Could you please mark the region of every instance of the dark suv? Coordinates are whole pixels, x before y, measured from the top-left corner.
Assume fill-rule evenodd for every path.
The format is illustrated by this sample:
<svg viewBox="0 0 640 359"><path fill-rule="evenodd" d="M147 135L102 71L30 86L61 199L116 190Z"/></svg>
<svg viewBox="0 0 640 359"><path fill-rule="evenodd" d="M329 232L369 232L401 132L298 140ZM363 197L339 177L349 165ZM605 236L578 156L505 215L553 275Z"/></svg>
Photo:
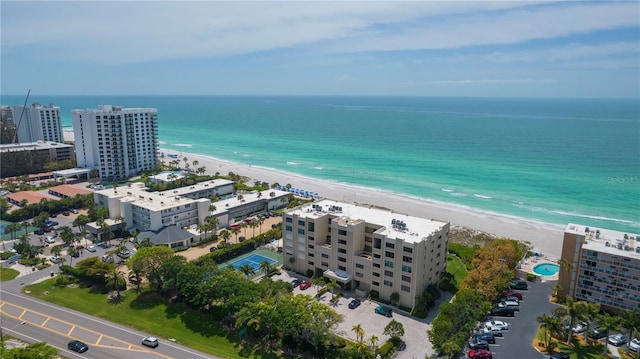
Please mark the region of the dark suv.
<svg viewBox="0 0 640 359"><path fill-rule="evenodd" d="M480 333L482 334L477 334L474 336L476 339L477 340L481 340L485 341L490 344L495 344L496 342L495 336L491 333Z"/></svg>
<svg viewBox="0 0 640 359"><path fill-rule="evenodd" d="M510 287L511 289L522 290L526 290L528 289L528 285L526 281L522 280L515 280L510 283Z"/></svg>
<svg viewBox="0 0 640 359"><path fill-rule="evenodd" d="M489 344L488 342L483 340L479 340L478 337L472 337L468 342L469 349L475 350L478 349L482 349L489 350Z"/></svg>
<svg viewBox="0 0 640 359"><path fill-rule="evenodd" d="M511 317L515 316L515 309L512 307L496 307L491 310L491 315L496 316Z"/></svg>

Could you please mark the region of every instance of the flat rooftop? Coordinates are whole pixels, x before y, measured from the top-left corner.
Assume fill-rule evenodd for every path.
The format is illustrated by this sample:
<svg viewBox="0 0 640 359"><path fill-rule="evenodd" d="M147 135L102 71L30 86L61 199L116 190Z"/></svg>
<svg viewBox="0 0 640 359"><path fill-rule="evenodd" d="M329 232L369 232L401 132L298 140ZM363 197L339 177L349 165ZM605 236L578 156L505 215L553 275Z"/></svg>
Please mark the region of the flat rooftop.
<svg viewBox="0 0 640 359"><path fill-rule="evenodd" d="M583 248L605 253L632 258L640 261L640 235L628 232L623 232L607 229L579 224L569 223L564 232L587 237Z"/></svg>
<svg viewBox="0 0 640 359"><path fill-rule="evenodd" d="M330 215L345 221L362 221L384 227L378 230L390 238L400 239L404 241L412 243L419 242L426 239L433 234L449 223L438 220L422 218L394 212L373 207L367 207L344 203L326 199L315 203L307 204L287 212L302 217L315 219Z"/></svg>
<svg viewBox="0 0 640 359"><path fill-rule="evenodd" d="M32 142L12 144L4 144L0 145L0 152L18 151L35 150L40 150L60 148L73 148L73 145L66 144L62 143L47 141L38 141L36 142Z"/></svg>

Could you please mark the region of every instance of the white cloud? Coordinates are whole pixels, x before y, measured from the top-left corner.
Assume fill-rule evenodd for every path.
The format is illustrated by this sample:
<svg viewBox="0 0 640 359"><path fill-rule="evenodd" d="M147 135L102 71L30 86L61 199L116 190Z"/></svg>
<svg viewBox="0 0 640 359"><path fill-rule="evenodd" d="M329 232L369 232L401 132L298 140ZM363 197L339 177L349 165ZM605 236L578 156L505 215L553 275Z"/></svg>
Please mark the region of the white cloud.
<svg viewBox="0 0 640 359"><path fill-rule="evenodd" d="M309 45L331 52L376 51L446 48L487 44L513 43L536 38L545 38L638 24L637 5L630 3L571 3L552 7L546 2L541 6L531 6L530 2L509 1L503 2L484 1L460 2L233 2L2 2L2 43L3 53L8 49L33 46L45 47L50 58L109 64L131 63L172 59L217 57L251 53L275 49L303 47Z"/></svg>
<svg viewBox="0 0 640 359"><path fill-rule="evenodd" d="M551 83L556 81L553 79L541 79L523 78L521 79L466 79L444 80L425 81L420 83L426 85L473 85L496 84L534 84Z"/></svg>

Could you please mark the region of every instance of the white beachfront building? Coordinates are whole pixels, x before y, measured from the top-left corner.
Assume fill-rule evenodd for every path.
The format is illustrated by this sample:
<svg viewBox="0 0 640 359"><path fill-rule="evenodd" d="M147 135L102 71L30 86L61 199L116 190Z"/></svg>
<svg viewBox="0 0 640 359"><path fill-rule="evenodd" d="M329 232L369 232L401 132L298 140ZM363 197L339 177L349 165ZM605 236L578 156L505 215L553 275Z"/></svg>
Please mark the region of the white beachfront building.
<svg viewBox="0 0 640 359"><path fill-rule="evenodd" d="M355 289L359 295L365 297L372 291L376 291L381 299L390 300L393 293L399 294L399 304L413 309L417 298L429 284L438 284L446 271L448 238L450 223L442 221L421 218L372 207L367 207L327 200L322 200L316 203L306 204L285 212L283 221L284 261L286 267L295 271L333 279L346 289Z"/></svg>
<svg viewBox="0 0 640 359"><path fill-rule="evenodd" d="M97 206L106 206L109 211L109 219L114 220L121 218L125 229L132 231L154 231L158 233L171 226L175 226L182 230L192 229L196 226L204 224L207 217L213 217L219 219L219 227L223 227L239 219L257 212L284 207L288 202L289 192L273 190L244 194L242 198L233 195L234 185L232 181L221 179L216 179L161 192L148 192L144 184L137 182L130 185L101 190L94 192L94 200ZM97 234L98 228L94 225L88 225L90 232ZM212 203L211 198L224 198L228 198ZM112 227L120 224L116 222L111 222ZM183 246L174 243L172 247ZM193 236L191 241L196 240Z"/></svg>
<svg viewBox="0 0 640 359"><path fill-rule="evenodd" d="M39 103L34 103L28 106L17 105L11 106L11 111L5 108L3 111L8 119L12 117L12 124L16 126L17 130L17 142L21 143L41 141L47 141L59 143L64 143L60 112L60 107L51 104L43 106Z"/></svg>
<svg viewBox="0 0 640 359"><path fill-rule="evenodd" d="M153 169L157 162L158 144L157 109L153 108L123 108L119 106L100 105L95 109L84 109L72 110L72 115L77 163L78 167L98 169L100 177L106 179L121 179Z"/></svg>

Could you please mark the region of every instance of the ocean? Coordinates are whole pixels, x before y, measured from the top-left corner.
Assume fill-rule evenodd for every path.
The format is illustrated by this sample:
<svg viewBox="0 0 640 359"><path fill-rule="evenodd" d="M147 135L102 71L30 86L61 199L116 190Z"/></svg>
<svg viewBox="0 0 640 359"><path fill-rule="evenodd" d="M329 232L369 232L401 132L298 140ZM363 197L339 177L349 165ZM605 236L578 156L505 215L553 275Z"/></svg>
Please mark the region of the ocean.
<svg viewBox="0 0 640 359"><path fill-rule="evenodd" d="M498 214L561 225L571 222L635 233L640 233L640 107L638 99L552 99L408 97L182 96L48 96L32 95L28 101L60 106L63 114L63 126L71 127L70 110L80 108L93 108L100 104L157 108L161 146L179 153L184 151L252 165L273 168L315 178L383 190ZM3 96L2 105L23 104L24 96Z"/></svg>

